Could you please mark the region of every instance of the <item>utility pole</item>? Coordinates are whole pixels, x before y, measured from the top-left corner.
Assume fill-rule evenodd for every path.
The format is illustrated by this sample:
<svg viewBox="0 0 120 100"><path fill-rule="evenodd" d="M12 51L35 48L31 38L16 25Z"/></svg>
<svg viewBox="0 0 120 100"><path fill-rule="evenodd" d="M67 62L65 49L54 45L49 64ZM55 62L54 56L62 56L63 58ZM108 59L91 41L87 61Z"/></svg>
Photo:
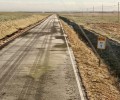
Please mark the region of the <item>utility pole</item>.
<svg viewBox="0 0 120 100"><path fill-rule="evenodd" d="M87 16L88 14L88 7L87 9Z"/></svg>
<svg viewBox="0 0 120 100"><path fill-rule="evenodd" d="M94 5L93 7L93 17L94 15Z"/></svg>
<svg viewBox="0 0 120 100"><path fill-rule="evenodd" d="M82 8L82 16L83 18L83 13L84 13Z"/></svg>
<svg viewBox="0 0 120 100"><path fill-rule="evenodd" d="M103 3L102 6L102 20L103 18L103 12L104 8L103 7Z"/></svg>
<svg viewBox="0 0 120 100"><path fill-rule="evenodd" d="M120 11L119 7L120 9L120 3L118 1L118 22L119 24L120 15L119 11Z"/></svg>

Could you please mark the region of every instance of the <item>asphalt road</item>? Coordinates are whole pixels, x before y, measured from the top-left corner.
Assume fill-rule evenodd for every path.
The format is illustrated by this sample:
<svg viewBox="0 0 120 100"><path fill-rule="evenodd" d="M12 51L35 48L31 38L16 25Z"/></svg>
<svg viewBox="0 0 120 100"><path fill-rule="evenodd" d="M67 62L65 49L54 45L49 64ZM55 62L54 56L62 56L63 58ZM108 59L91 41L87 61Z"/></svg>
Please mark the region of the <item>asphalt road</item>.
<svg viewBox="0 0 120 100"><path fill-rule="evenodd" d="M63 34L57 18L54 14L53 16L49 17L46 21L27 32L26 34L21 36L13 41L8 45L1 50L0 51L0 100L80 100L80 97L75 77L70 58L66 44Z"/></svg>

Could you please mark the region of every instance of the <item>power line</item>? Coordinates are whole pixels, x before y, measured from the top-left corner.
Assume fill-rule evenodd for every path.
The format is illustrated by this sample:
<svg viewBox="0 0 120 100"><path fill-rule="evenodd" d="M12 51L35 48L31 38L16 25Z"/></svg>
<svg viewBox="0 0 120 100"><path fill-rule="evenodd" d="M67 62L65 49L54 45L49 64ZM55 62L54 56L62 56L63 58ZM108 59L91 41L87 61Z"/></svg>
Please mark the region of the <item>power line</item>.
<svg viewBox="0 0 120 100"><path fill-rule="evenodd" d="M119 22L120 16L119 12L120 4L118 1L118 24Z"/></svg>
<svg viewBox="0 0 120 100"><path fill-rule="evenodd" d="M104 8L103 7L103 3L102 6L102 20L103 18L103 12Z"/></svg>

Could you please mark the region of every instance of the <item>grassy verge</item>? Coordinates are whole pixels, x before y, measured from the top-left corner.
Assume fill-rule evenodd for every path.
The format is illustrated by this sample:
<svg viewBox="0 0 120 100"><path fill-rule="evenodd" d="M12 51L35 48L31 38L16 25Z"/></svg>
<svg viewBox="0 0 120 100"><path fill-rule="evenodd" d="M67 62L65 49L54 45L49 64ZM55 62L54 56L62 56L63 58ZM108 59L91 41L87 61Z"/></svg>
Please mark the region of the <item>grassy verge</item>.
<svg viewBox="0 0 120 100"><path fill-rule="evenodd" d="M29 13L13 13L15 14L11 13L3 13L5 14L1 13L0 14L0 39L4 38L6 36L11 34L15 32L19 29L25 28L26 27L37 22L41 20L47 16L49 16L47 14L43 14Z"/></svg>

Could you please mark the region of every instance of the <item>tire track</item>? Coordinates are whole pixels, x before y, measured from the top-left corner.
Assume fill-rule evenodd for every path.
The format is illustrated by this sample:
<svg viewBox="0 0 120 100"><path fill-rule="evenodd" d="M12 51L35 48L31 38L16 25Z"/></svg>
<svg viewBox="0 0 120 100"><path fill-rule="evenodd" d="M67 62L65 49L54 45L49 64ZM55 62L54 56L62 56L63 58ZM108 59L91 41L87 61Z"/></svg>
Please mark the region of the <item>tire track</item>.
<svg viewBox="0 0 120 100"><path fill-rule="evenodd" d="M43 64L39 65L42 66L48 67L49 58L50 54L48 53L50 53L50 49L52 41L53 34L51 34L49 41L48 48L47 46L47 51L45 55L45 58ZM37 88L35 95L35 100L42 100L41 99L42 96L39 91L41 91L40 87L41 89L40 80L41 82L41 78L40 77L38 81L39 83L40 84L36 84L38 85ZM28 94L32 93L31 92L31 89L27 90L29 91ZM32 89L34 85L35 85L35 81L33 85L31 85L31 87ZM26 100L29 100L29 97L27 96ZM39 62L37 63L40 63L40 59ZM40 99L38 99L38 98L39 98Z"/></svg>
<svg viewBox="0 0 120 100"><path fill-rule="evenodd" d="M15 57L20 54L22 51L23 50L27 47L26 46L30 45L28 44L31 40L33 37L30 38L23 44L23 46L16 51L13 56L11 56L8 60L0 69L0 74L3 73L4 73L4 71L8 66L9 65L11 64L11 60L12 61L17 58ZM35 40L35 37L34 38Z"/></svg>
<svg viewBox="0 0 120 100"><path fill-rule="evenodd" d="M25 99L28 100L29 96L30 92L31 94L31 89L34 85L36 83L34 79L33 78L29 78L25 83L25 84L21 93L18 99L19 100ZM39 65L41 61L41 59L45 51L46 50L42 49L43 50L39 51L35 60L32 68L31 69L30 73L34 73L32 74L36 73L37 67L41 66ZM44 48L46 47L49 36L47 35L46 35L44 40L41 46L41 48ZM48 28L51 27L51 26L53 22L52 20ZM50 35L50 37L51 37L51 36ZM49 41L49 43L50 43L50 42ZM48 45L49 47L49 44Z"/></svg>
<svg viewBox="0 0 120 100"><path fill-rule="evenodd" d="M23 46L9 59L14 59L14 56L15 58L17 54L18 56L19 51L20 53L20 55L12 65L11 66L9 61L9 63L7 62L2 68L1 70L0 68L0 72L3 73L7 66L8 67L10 65L9 69L7 70L5 74L1 77L0 82L0 90L1 92L3 88L6 83L11 77L15 70L16 69L17 69L19 65L22 61L24 57L28 54L28 52L24 52L27 51L29 51L32 47L38 40L39 37L43 35L44 34L38 34L40 35L35 35L34 38L32 37L34 39L31 40L30 38L29 40L25 42L24 46ZM23 48L25 49L24 50L23 52L20 52ZM49 24L46 24L43 29L45 29L45 27ZM25 45L27 47L24 48L24 47ZM48 23L47 21L46 23Z"/></svg>
<svg viewBox="0 0 120 100"><path fill-rule="evenodd" d="M44 61L45 62L41 63L41 59L43 55L39 57L38 61L38 65L40 65L36 67L42 66L40 67L44 66L47 67L48 65L50 53L49 55L50 51L50 49L52 42L53 33L51 33L50 36L48 43L48 47L47 45L45 56ZM32 90L33 88L34 90L34 85L35 87L36 83L34 80L33 84L30 84L30 88L29 86L27 93L26 91L26 98L24 99L29 100L29 95L31 94ZM35 96L35 98L39 96L37 95L41 95L39 94L38 93L39 89L39 85L36 87L38 87L34 96ZM51 24L51 27L55 26L54 25L55 18L54 20ZM35 73L36 73L38 68L36 68L34 72ZM41 80L40 76L38 82L40 82L40 78ZM46 50L42 51L45 52L45 51ZM53 24L52 25L52 23L53 23ZM41 98L39 98L39 99L40 99Z"/></svg>
<svg viewBox="0 0 120 100"><path fill-rule="evenodd" d="M4 53L6 53L9 49L13 48L16 44L23 40L25 38L21 38L20 40L15 43L15 44L11 46L7 49L1 53L0 52L0 56L4 55ZM47 22L47 19L42 22L42 20L40 24L41 24L42 27L42 23L43 25L46 20ZM28 32L33 29L35 28L33 26L33 28L25 32L24 34ZM40 25L35 26L38 27ZM49 18L49 17L48 16L48 18ZM22 35L23 35L23 34L22 33Z"/></svg>

